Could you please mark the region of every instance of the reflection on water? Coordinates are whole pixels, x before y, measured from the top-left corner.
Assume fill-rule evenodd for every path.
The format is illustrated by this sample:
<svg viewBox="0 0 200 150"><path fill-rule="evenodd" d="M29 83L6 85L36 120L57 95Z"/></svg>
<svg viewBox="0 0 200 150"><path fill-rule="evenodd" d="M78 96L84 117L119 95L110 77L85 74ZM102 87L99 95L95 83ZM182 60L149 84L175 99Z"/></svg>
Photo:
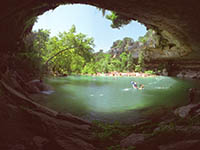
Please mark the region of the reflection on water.
<svg viewBox="0 0 200 150"><path fill-rule="evenodd" d="M196 82L192 81L188 81L175 78L165 77L149 77L145 78L135 77L89 77L85 76L77 77L72 76L72 77L49 79L46 81L50 84L55 88L55 92L48 96L46 100L42 103L47 106L61 112L69 112L73 114L85 117L90 119L117 120L124 120L135 119L141 116L139 114L136 110L145 108L149 108L159 106L172 107L181 103L187 103L187 92L188 88L197 86ZM139 84L144 84L144 89L142 90L133 89L130 83L131 81L135 81Z"/></svg>

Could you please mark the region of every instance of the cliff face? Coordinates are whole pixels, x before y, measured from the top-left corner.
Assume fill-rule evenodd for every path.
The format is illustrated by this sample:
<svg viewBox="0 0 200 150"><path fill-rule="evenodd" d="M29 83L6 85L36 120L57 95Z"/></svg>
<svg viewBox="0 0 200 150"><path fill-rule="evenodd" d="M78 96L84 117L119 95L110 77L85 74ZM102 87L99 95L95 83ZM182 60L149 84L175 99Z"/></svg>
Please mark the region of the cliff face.
<svg viewBox="0 0 200 150"><path fill-rule="evenodd" d="M181 50L182 55L187 54L191 51L198 52L200 45L200 35L199 37L200 29L200 22L198 21L200 18L198 1L190 1L182 0L184 1L175 0L171 1L167 0L157 0L153 1L137 0L127 0L125 1L119 0L120 1L110 0L105 1L99 0L40 0L36 1L32 0L21 0L20 3L16 0L8 0L1 4L0 15L0 25L1 39L0 37L1 46L0 51L3 52L9 51L14 52L20 44L23 37L26 33L30 31L35 20L35 17L42 14L48 10L53 9L62 4L72 4L77 3L88 4L107 9L113 10L118 12L121 14L145 24L148 28L152 28L161 31L166 31L168 35L162 35L175 43Z"/></svg>

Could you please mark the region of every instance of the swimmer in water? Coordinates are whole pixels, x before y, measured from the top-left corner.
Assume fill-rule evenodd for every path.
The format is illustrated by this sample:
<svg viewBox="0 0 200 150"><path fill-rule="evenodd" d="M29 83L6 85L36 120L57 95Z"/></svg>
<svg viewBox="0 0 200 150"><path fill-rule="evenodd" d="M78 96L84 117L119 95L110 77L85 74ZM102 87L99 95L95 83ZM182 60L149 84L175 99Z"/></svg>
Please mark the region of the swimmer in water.
<svg viewBox="0 0 200 150"><path fill-rule="evenodd" d="M137 89L141 90L144 89L144 85L142 84L139 85L141 86Z"/></svg>
<svg viewBox="0 0 200 150"><path fill-rule="evenodd" d="M135 89L139 89L140 90L144 89L144 85L142 84L140 84L140 87L138 87L136 82L132 81L131 80L132 87Z"/></svg>
<svg viewBox="0 0 200 150"><path fill-rule="evenodd" d="M134 89L138 89L137 84L136 82L132 81L131 82L132 86Z"/></svg>

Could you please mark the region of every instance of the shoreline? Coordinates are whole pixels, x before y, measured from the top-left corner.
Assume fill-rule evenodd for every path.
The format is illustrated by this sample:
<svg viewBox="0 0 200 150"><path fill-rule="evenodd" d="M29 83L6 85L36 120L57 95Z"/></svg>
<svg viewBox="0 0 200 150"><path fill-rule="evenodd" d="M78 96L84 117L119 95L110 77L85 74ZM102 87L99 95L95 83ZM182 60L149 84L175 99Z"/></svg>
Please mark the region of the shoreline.
<svg viewBox="0 0 200 150"><path fill-rule="evenodd" d="M95 76L99 76L106 77L104 76L111 77L151 77L160 76L158 75L145 73L133 72L126 72L128 73L120 72L112 72L108 73L103 73L89 74L80 74L82 75Z"/></svg>

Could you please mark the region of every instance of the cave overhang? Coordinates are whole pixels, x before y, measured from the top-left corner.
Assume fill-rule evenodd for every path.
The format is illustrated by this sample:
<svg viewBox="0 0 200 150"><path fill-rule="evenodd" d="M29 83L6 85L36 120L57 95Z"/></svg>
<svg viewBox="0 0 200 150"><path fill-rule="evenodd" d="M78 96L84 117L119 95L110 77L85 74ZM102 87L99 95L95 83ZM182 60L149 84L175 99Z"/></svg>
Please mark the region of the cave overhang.
<svg viewBox="0 0 200 150"><path fill-rule="evenodd" d="M23 38L26 34L30 32L35 21L36 17L51 9L54 9L60 5L67 4L85 4L92 5L97 7L115 11L122 15L127 16L127 17L140 22L147 26L147 28L151 28L155 29L159 31L165 31L165 35L170 40L176 44L182 52L186 54L191 51L198 52L200 45L200 35L199 37L200 29L200 22L197 21L200 19L199 11L200 5L198 5L198 1L189 1L172 0L174 1L164 0L151 1L141 0L117 0L109 0L105 1L99 0L36 0L20 0L20 4L18 0L9 0L1 4L0 14L0 25L1 39L0 37L1 45L0 52L4 52L8 51L15 52L20 45Z"/></svg>

